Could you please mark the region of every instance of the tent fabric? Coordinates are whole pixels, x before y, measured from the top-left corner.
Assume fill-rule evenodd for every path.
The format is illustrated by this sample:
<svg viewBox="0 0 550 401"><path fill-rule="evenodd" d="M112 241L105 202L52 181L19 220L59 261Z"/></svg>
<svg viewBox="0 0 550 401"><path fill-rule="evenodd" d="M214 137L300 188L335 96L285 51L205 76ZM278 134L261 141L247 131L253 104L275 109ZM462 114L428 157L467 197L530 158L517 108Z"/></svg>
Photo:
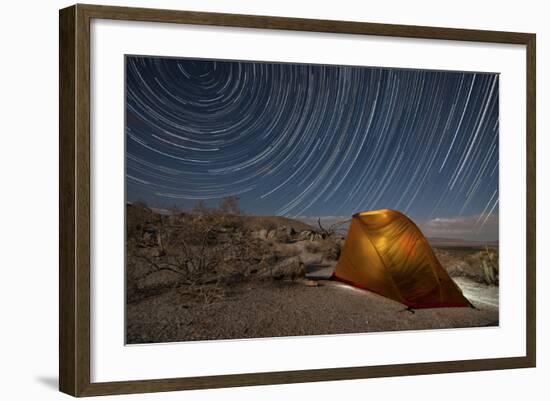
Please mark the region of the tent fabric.
<svg viewBox="0 0 550 401"><path fill-rule="evenodd" d="M395 210L384 209L380 210L363 212L353 215L344 246L333 276L336 279L360 288L366 289L402 303L411 308L452 307L464 307L472 306L438 261L429 243L418 227L405 215Z"/></svg>

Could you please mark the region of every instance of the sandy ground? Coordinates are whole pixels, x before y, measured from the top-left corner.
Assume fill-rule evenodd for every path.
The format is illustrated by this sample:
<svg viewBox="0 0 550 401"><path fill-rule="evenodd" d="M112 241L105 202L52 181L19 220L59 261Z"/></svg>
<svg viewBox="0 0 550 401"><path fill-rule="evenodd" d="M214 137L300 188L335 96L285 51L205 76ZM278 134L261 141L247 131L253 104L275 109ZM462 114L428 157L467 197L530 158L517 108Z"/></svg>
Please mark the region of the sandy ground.
<svg viewBox="0 0 550 401"><path fill-rule="evenodd" d="M491 244L491 252L486 244L444 239L433 245L436 257L463 290L466 297L477 307L421 309L411 312L401 304L365 290L358 289L330 279L345 237L336 234L328 235L328 239L315 229L302 222L275 216L245 216L228 213L221 209L199 214L187 213L160 215L142 205L127 205L127 234L126 339L129 344L143 343L252 338L431 329L445 329L499 325L498 288L479 283L498 283L498 244ZM197 267L181 261L197 259L217 268L198 268L202 275L195 277L193 273Z"/></svg>
<svg viewBox="0 0 550 401"><path fill-rule="evenodd" d="M477 308L484 309L496 309L498 313L499 305L499 286L487 286L465 278L457 277L453 279L455 282L461 289L463 293Z"/></svg>
<svg viewBox="0 0 550 401"><path fill-rule="evenodd" d="M292 336L407 330L474 327L498 325L498 287L489 287L458 277L457 282L467 297L477 308L441 308L417 310L413 313L407 311L403 305L368 291L357 289L336 281L318 280L319 286L313 287L306 286L303 281L257 281L234 285L222 299L209 304L192 302L176 289L127 305L127 343L140 343ZM309 276L322 277L332 272L329 267L321 266L310 271Z"/></svg>

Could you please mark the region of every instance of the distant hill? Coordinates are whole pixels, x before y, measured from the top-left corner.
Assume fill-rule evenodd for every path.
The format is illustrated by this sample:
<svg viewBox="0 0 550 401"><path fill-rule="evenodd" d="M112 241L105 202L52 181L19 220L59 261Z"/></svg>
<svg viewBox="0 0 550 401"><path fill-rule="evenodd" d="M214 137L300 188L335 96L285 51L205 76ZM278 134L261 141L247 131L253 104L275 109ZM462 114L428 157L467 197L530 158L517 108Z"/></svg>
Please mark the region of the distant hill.
<svg viewBox="0 0 550 401"><path fill-rule="evenodd" d="M499 247L499 241L490 241L468 240L452 238L428 238L429 243L433 246L438 247L457 247L480 248L484 248L486 245L490 247Z"/></svg>
<svg viewBox="0 0 550 401"><path fill-rule="evenodd" d="M297 232L308 230L315 231L315 228L305 222L281 216L262 216L241 214L239 216L242 220L246 228L252 231L258 231L264 229L268 230L275 229L279 227L285 227L294 229ZM127 202L126 204L127 208L128 220L133 220L132 218L135 214L144 212L152 216L157 215L163 215L168 216L174 214L174 211L159 208L151 207L135 202ZM183 211L182 214L189 215L193 213Z"/></svg>

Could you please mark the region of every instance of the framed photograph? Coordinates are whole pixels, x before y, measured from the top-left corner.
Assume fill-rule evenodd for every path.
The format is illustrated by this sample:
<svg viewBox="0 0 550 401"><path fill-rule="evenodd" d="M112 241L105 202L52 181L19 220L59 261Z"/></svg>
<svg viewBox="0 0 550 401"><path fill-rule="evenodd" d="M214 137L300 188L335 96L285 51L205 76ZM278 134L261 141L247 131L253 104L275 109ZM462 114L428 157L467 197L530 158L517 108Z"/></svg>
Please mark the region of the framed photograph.
<svg viewBox="0 0 550 401"><path fill-rule="evenodd" d="M535 34L86 5L75 5L60 12L60 390L74 396L86 396L532 367L536 366L535 263Z"/></svg>

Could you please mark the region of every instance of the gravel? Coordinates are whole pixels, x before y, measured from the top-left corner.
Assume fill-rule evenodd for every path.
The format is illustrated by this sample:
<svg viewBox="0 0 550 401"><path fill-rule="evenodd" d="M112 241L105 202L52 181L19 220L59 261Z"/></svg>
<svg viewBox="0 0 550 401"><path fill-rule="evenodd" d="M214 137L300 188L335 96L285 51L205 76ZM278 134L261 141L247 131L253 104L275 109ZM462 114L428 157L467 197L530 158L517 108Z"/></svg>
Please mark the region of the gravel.
<svg viewBox="0 0 550 401"><path fill-rule="evenodd" d="M416 310L412 313L401 304L367 291L354 288L338 282L320 279L316 287L301 281L275 281L267 280L235 284L221 297L206 302L175 289L127 305L126 317L127 321L126 334L127 344L270 337L316 335L408 330L462 328L486 326L497 326L499 317L498 303L484 298L482 302L476 302L475 291L486 294L486 289L463 280L459 284L470 288L465 293L477 308L440 308Z"/></svg>

